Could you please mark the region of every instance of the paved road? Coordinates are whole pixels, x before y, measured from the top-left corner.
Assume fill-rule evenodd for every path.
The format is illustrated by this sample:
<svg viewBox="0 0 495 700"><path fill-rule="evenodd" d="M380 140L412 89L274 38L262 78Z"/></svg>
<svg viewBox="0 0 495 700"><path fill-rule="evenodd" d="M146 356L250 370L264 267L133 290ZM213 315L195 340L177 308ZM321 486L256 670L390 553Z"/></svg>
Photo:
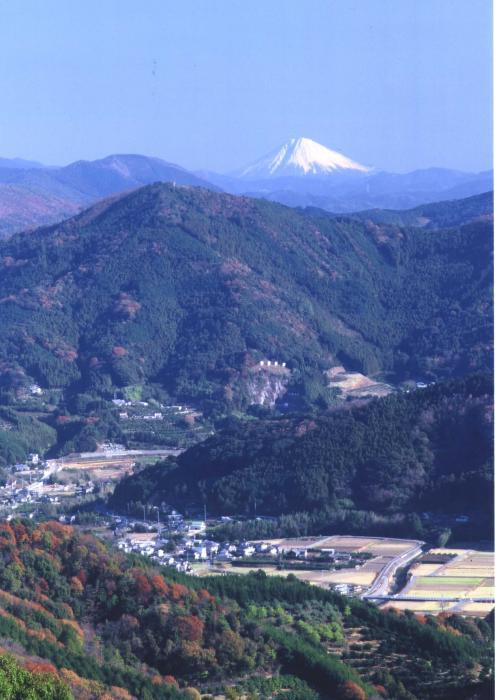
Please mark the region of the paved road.
<svg viewBox="0 0 495 700"><path fill-rule="evenodd" d="M424 597L416 597L398 594L390 595L372 596L374 601L398 601L421 602L435 601L436 602L455 602L457 601L463 603L478 602L493 603L495 602L493 597L471 597L469 598L456 596L448 597L436 597L432 596Z"/></svg>
<svg viewBox="0 0 495 700"><path fill-rule="evenodd" d="M416 546L412 549L405 552L391 560L379 573L377 577L373 583L361 597L367 599L378 599L390 596L390 590L394 582L395 575L398 569L405 566L413 560L422 554L422 547L425 543L421 541L415 541Z"/></svg>

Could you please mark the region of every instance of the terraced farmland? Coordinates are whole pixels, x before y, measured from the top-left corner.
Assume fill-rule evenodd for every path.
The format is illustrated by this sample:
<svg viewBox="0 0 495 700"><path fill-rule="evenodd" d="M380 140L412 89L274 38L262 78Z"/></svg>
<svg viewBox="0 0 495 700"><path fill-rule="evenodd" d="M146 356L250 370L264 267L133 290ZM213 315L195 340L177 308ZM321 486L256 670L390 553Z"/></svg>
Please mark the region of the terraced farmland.
<svg viewBox="0 0 495 700"><path fill-rule="evenodd" d="M451 555L451 559L443 563L424 563L420 561L411 567L409 580L396 599L389 601L385 607L394 607L398 609L408 609L418 612L441 612L448 611L467 615L486 616L495 605L494 553L463 549L438 549L429 551L428 555Z"/></svg>

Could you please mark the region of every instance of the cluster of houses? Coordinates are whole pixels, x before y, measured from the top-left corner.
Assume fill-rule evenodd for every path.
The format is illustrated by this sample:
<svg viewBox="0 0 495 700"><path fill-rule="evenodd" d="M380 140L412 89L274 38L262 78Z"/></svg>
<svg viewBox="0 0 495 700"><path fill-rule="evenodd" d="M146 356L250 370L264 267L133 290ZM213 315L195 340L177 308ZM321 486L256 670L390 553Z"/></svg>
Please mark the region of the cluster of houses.
<svg viewBox="0 0 495 700"><path fill-rule="evenodd" d="M0 488L0 507L4 516L8 510L15 511L20 505L39 504L61 504L60 496L84 496L94 492L95 484L91 481L63 484L50 484L47 470L47 463L41 459L39 453L30 453L26 462L12 464L9 469L10 473L6 485Z"/></svg>
<svg viewBox="0 0 495 700"><path fill-rule="evenodd" d="M115 518L112 525L118 548L127 553L137 553L145 556L162 565L171 566L182 572L190 572L192 562L208 562L212 563L229 562L233 560L261 555L275 557L280 554L279 547L271 544L243 542L239 543L223 542L216 542L205 537L206 524L205 520L186 520L182 514L172 510L160 520L158 514L156 523L149 522L149 518L154 516L154 508L148 508L147 512L143 510L143 514L148 516L148 521L131 521L123 517Z"/></svg>
<svg viewBox="0 0 495 700"><path fill-rule="evenodd" d="M136 553L148 557L159 564L173 567L182 572L191 572L193 562L213 564L234 563L239 560L252 559L254 567L257 560L276 559L296 559L302 561L313 558L315 552L306 548L294 548L290 549L268 542L216 542L205 537L206 522L202 520L186 521L182 515L173 509L159 521L159 515L155 524L144 521L130 521L125 518L116 518L113 523L114 535L117 540L117 547L125 553ZM328 561L349 562L352 556L349 552L337 552L333 549L319 550L319 556L323 555ZM148 516L153 515L153 509L148 509Z"/></svg>
<svg viewBox="0 0 495 700"><path fill-rule="evenodd" d="M218 543L207 540L197 540L185 537L175 541L171 545L171 540L152 533L131 533L118 542L118 548L127 553L137 553L150 558L158 564L170 566L181 572L187 573L192 571L191 562L196 561L205 561L214 556L218 549Z"/></svg>
<svg viewBox="0 0 495 700"><path fill-rule="evenodd" d="M164 416L162 412L156 411L152 414L136 415L131 415L126 411L122 411L118 413L121 420L136 420L155 421L159 420L160 421L164 420Z"/></svg>
<svg viewBox="0 0 495 700"><path fill-rule="evenodd" d="M29 453L27 462L19 463L15 463L11 468L11 472L26 472L31 471L35 468L43 470L44 466L44 463L40 461L40 457L38 453Z"/></svg>
<svg viewBox="0 0 495 700"><path fill-rule="evenodd" d="M15 482L9 489L8 493L5 489L2 489L2 494L0 497L0 507L7 508L14 510L20 505L27 504L34 504L38 503L45 504L58 504L60 501L59 496L55 495L40 495L35 492L31 491L25 486L16 486Z"/></svg>
<svg viewBox="0 0 495 700"><path fill-rule="evenodd" d="M136 420L165 420L167 413L185 415L196 412L192 408L181 405L173 405L167 406L159 403L160 410L147 413L142 410L150 407L150 403L146 401L132 401L114 398L111 403L122 409L135 409L136 413L131 413L127 410L122 410L119 414L119 418L125 420L131 419ZM156 402L152 402L152 406L157 406Z"/></svg>
<svg viewBox="0 0 495 700"><path fill-rule="evenodd" d="M214 563L229 562L240 558L254 557L259 554L279 556L279 546L262 543L253 543L245 542L241 543L219 542L200 537L193 534L176 537L172 540L164 536L165 528L160 533L154 532L138 533L130 532L120 539L117 545L119 549L127 553L138 553L148 557L159 564L170 566L182 572L192 572L191 562L209 562ZM195 523L191 523L192 529L188 532L194 532Z"/></svg>
<svg viewBox="0 0 495 700"><path fill-rule="evenodd" d="M15 509L19 505L39 501L35 494L32 493L29 487L32 482L42 478L44 471L44 463L40 461L39 454L35 453L29 454L27 462L20 463L16 463L10 466L10 475L5 486L0 489L0 506Z"/></svg>

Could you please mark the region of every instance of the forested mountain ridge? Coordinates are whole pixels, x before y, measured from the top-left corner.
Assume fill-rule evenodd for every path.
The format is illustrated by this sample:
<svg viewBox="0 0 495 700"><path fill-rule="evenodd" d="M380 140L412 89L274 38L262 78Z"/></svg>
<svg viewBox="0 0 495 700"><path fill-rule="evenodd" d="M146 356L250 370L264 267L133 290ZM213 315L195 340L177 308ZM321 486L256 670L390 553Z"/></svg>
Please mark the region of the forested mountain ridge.
<svg viewBox="0 0 495 700"><path fill-rule="evenodd" d="M492 229L486 221L432 234L428 231L306 215L278 204L158 183L98 204L73 219L0 243L0 323L3 331L0 343L1 384L8 387L34 379L43 386L108 392L119 386L154 380L160 382L172 395L186 400L246 404L244 385L251 368L263 357L287 362L294 383L315 372L323 383L323 370L336 364L370 373L392 370L399 379L421 375L434 378L486 368L490 365L491 335L488 322L490 304Z"/></svg>
<svg viewBox="0 0 495 700"><path fill-rule="evenodd" d="M493 171L487 171L469 174L442 168L427 168L407 173L394 173L379 171L359 172L355 170L339 171L321 177L310 173L303 176L267 177L257 180L220 176L206 171L204 176L227 192L264 198L295 207L317 207L326 211L350 214L364 210L381 209L398 211L446 200L456 200L481 194L493 189Z"/></svg>
<svg viewBox="0 0 495 700"><path fill-rule="evenodd" d="M208 182L179 166L157 158L131 154L117 154L93 161L80 160L63 167L48 167L25 161L0 159L0 239L8 237L14 233L41 225L54 223L75 214L101 198L131 190L158 181L167 181L216 189L215 185Z"/></svg>
<svg viewBox="0 0 495 700"><path fill-rule="evenodd" d="M41 697L54 700L190 700L206 694L239 697L251 692L258 697L297 700L365 700L384 696L402 700L438 700L448 697L489 697L492 635L488 622L444 615L436 619L378 610L374 605L295 580L258 574L199 578L156 567L141 557L115 553L95 537L58 522L14 521L0 524L0 633L3 641L28 668L50 672L51 682L41 677L37 683L0 654L0 691L17 700ZM373 642L375 663L363 666L354 652L357 627L365 643ZM20 694L34 685L39 694ZM10 693L13 679L18 694Z"/></svg>
<svg viewBox="0 0 495 700"><path fill-rule="evenodd" d="M442 228L450 228L478 221L491 220L493 216L493 191L488 192L463 199L440 201L430 204L426 204L410 209L401 210L383 209L375 209L349 214L350 217L365 221L370 221L376 224L382 224L419 227L430 230L434 230Z"/></svg>
<svg viewBox="0 0 495 700"><path fill-rule="evenodd" d="M235 513L276 515L305 511L311 513L327 512L328 522L340 510L372 512L387 515L429 511L455 514L461 512L491 513L493 477L491 466L493 417L491 376L454 380L408 394L401 394L375 400L367 405L316 417L282 418L263 421L235 421L204 442L193 447L174 460L148 468L121 481L115 491L111 504L122 509L130 502L155 503L166 502L176 506L205 503L210 513L225 514Z"/></svg>

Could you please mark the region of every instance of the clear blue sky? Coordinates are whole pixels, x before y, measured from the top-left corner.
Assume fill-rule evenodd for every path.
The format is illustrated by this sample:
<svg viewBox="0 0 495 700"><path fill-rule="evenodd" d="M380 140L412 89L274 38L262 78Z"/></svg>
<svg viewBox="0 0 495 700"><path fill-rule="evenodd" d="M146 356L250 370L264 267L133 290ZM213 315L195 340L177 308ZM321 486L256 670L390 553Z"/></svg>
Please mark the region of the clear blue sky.
<svg viewBox="0 0 495 700"><path fill-rule="evenodd" d="M402 171L434 165L475 171L491 167L491 0L0 0L0 156L34 159L50 164L63 164L80 158L93 159L112 153L141 153L158 156L188 167L225 171L249 162L293 136L308 136L361 162L384 169Z"/></svg>

